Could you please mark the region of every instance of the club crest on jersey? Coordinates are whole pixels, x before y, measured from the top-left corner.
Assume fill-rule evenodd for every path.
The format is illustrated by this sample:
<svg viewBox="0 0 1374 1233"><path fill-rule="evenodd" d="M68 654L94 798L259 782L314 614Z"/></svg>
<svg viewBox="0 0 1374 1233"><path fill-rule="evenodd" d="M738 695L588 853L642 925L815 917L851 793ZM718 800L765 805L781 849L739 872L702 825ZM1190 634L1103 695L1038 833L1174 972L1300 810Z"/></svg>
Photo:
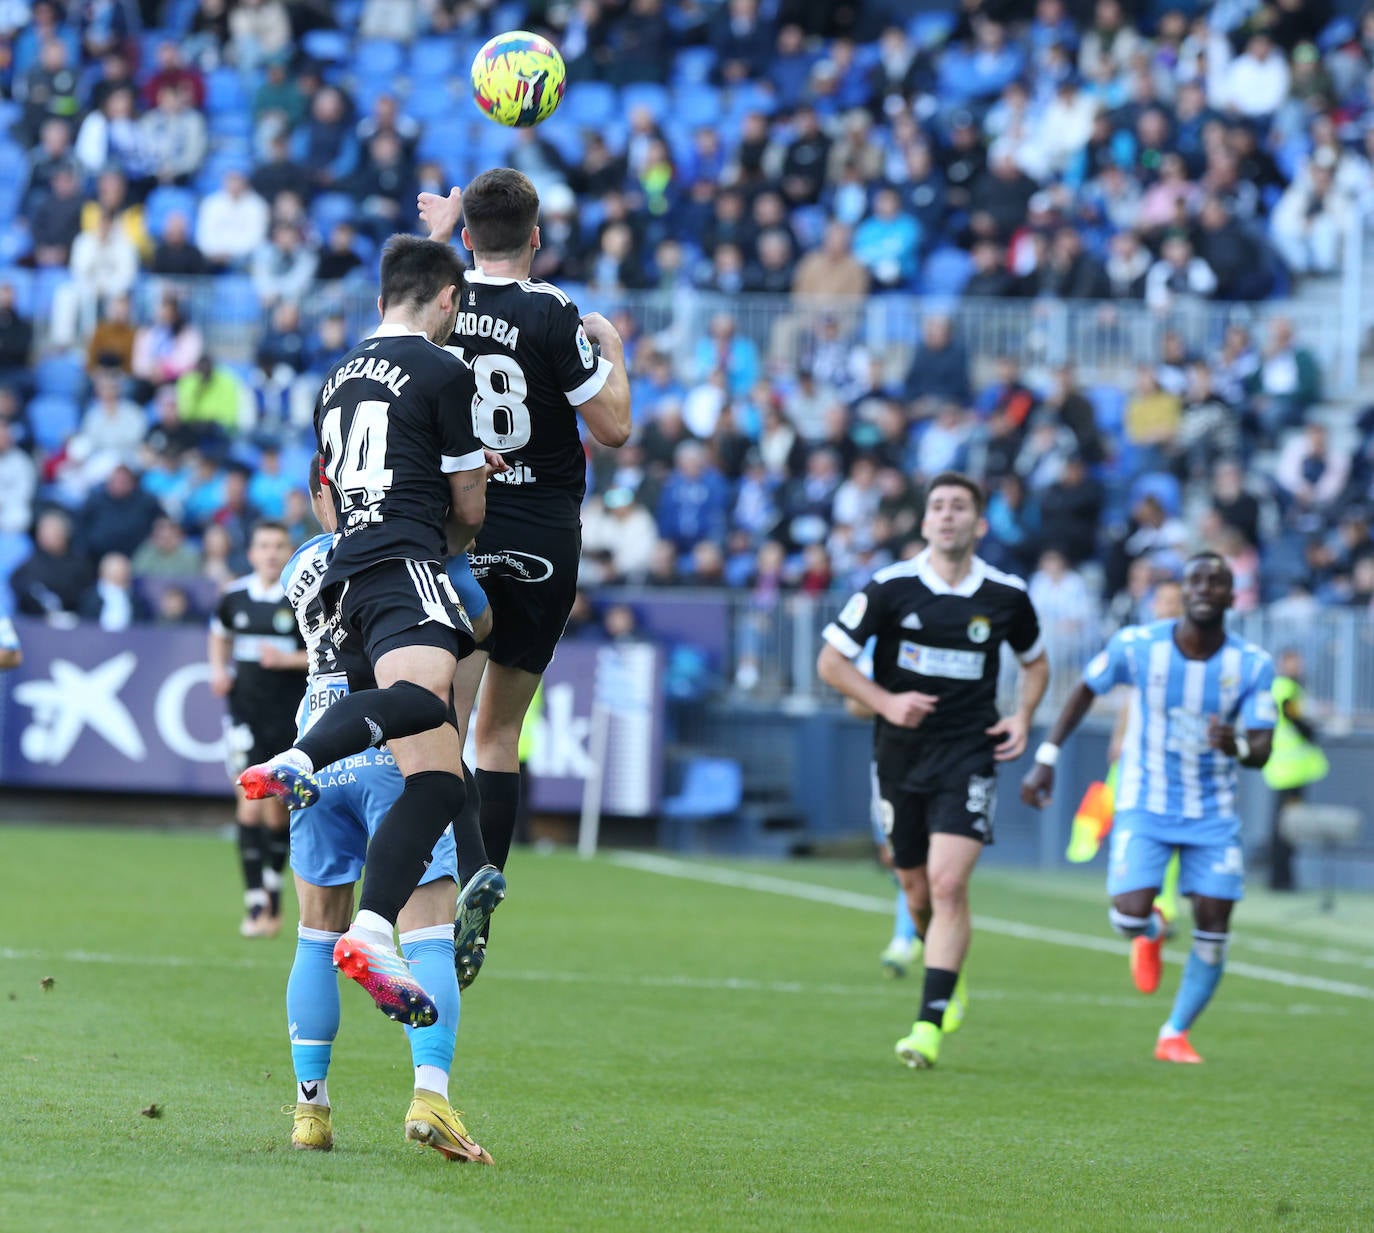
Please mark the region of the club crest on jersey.
<svg viewBox="0 0 1374 1233"><path fill-rule="evenodd" d="M967 628L967 635L970 641L979 644L986 642L989 638L991 633L991 626L988 618L981 616L976 616L971 619Z"/></svg>
<svg viewBox="0 0 1374 1233"><path fill-rule="evenodd" d="M477 301L475 291L470 289L468 295L468 305L471 307L476 306Z"/></svg>
<svg viewBox="0 0 1374 1233"><path fill-rule="evenodd" d="M583 327L580 324L577 333L577 346L580 358L585 368L589 370L594 368L596 363L596 357L591 343Z"/></svg>
<svg viewBox="0 0 1374 1233"><path fill-rule="evenodd" d="M296 627L296 622L292 610L282 608L275 611L273 617L273 627L278 633L285 634L291 633Z"/></svg>

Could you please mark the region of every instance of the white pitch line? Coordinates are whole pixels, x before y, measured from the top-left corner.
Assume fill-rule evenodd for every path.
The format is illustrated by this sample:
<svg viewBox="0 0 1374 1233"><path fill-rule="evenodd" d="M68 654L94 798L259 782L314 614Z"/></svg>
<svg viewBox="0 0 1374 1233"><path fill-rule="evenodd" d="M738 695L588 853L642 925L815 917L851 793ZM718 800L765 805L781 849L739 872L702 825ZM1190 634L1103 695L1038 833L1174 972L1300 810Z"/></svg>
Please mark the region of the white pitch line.
<svg viewBox="0 0 1374 1233"><path fill-rule="evenodd" d="M726 869L645 853L617 851L604 853L604 859L621 867L676 878L769 893L871 913L889 914L892 910L892 899L835 889L773 876ZM1127 952L1125 942L996 918L975 915L974 926L978 930L1026 940L1121 956ZM1374 988L1347 982L1293 973L1241 961L1227 961L1227 972L1279 985L1374 1001Z"/></svg>

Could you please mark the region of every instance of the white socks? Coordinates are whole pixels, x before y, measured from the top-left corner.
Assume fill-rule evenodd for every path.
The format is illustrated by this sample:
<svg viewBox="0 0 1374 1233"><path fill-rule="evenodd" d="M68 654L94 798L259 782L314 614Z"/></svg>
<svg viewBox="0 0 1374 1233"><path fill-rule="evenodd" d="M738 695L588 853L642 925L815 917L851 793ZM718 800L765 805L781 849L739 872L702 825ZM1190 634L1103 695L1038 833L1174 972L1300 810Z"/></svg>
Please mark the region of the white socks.
<svg viewBox="0 0 1374 1233"><path fill-rule="evenodd" d="M449 1072L433 1065L417 1065L415 1069L415 1088L436 1093L446 1101L449 1097Z"/></svg>

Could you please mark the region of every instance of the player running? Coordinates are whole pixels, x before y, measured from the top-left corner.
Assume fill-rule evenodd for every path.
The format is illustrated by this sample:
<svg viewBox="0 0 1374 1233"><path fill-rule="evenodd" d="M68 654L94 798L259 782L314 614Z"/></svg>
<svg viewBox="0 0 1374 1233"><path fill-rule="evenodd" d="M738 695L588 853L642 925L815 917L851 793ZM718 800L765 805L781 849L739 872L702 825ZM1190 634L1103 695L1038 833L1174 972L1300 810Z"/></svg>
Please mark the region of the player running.
<svg viewBox="0 0 1374 1233"><path fill-rule="evenodd" d="M326 1081L340 1021L340 998L332 954L352 914L353 889L365 863L368 841L403 790L404 781L390 752L370 749L322 769L315 777L321 793L315 807L292 815L293 866L301 915L296 950L285 997L297 1089L291 1143L296 1149L328 1151L333 1147L332 1109ZM432 850L426 871L397 918L403 954L438 1007L438 1020L428 1027L407 1027L415 1074L414 1094L405 1121L405 1137L432 1146L450 1160L492 1163L490 1154L473 1140L449 1101L449 1083L461 1006L453 955L458 863L452 830L445 830ZM298 729L303 736L331 704L348 694L351 684L367 683L371 670L361 655L333 647L320 594L336 525L335 505L323 488L317 454L310 472L311 505L325 533L300 546L280 576L309 653L310 679L298 713ZM462 596L477 636L485 636L492 623L479 587L470 579Z"/></svg>
<svg viewBox="0 0 1374 1233"><path fill-rule="evenodd" d="M531 261L540 244L538 194L530 180L517 170L488 170L446 198L424 192L417 203L432 240L448 242L462 216L461 242L473 252L475 268L467 274L449 349L472 369L477 391L472 406L473 429L483 445L503 455L509 468L488 483L486 517L471 555L472 569L491 601L495 630L490 643L460 665L454 684L456 712L466 717L482 684L475 720L476 776L484 841L492 863L503 869L512 843L520 801L519 741L523 720L564 629L574 601L581 554L580 510L585 491L586 462L578 418L601 444L619 448L631 430L630 394L622 341L612 324L596 312L584 316L557 286L530 277ZM470 980L483 960L482 948L466 952L459 941L460 980Z"/></svg>
<svg viewBox="0 0 1374 1233"><path fill-rule="evenodd" d="M1194 941L1171 1013L1158 1035L1154 1057L1169 1062L1200 1063L1187 1032L1212 998L1224 970L1231 911L1243 894L1244 861L1236 805L1237 767L1262 768L1269 757L1276 712L1272 691L1274 667L1266 651L1227 632L1224 621L1233 599L1232 571L1218 554L1202 552L1185 562L1182 618L1120 629L1089 664L1021 784L1022 801L1040 809L1052 796L1058 751L1100 695L1120 684L1132 687L1130 716L1122 753L1108 876L1112 927L1131 940L1131 973L1139 991L1152 994L1160 983L1164 922L1153 903L1172 852L1180 854L1180 892L1193 898Z"/></svg>
<svg viewBox="0 0 1374 1233"><path fill-rule="evenodd" d="M983 846L992 842L997 763L1016 759L1024 750L1031 719L1048 685L1049 671L1036 614L1022 579L996 571L975 555L974 548L987 530L982 489L967 476L949 471L931 479L921 531L929 547L913 560L881 569L824 630L817 671L823 681L875 714L875 755L883 820L892 845L894 865L914 920L930 915L925 937L925 972L920 1017L894 1050L911 1067L931 1067L937 1060L948 1007L955 1000L971 934L968 883ZM1021 695L1016 712L1000 719L995 708L1001 644L1011 646L1021 664ZM871 681L854 664L869 637L876 637Z"/></svg>
<svg viewBox="0 0 1374 1233"><path fill-rule="evenodd" d="M259 522L251 532L247 556L253 572L229 584L220 599L210 623L208 650L211 691L228 700L225 742L230 777L235 780L251 763L263 761L293 741L295 711L305 684L306 656L293 614L280 583L281 570L292 552L287 527L275 522ZM251 799L235 784L238 850L244 883L245 914L239 933L246 938L276 936L281 926L281 889L288 853L287 811L277 799Z"/></svg>
<svg viewBox="0 0 1374 1233"><path fill-rule="evenodd" d="M459 408L470 407L476 394L471 370L438 344L452 334L464 266L450 247L407 236L392 236L382 252L379 328L338 362L325 380L315 410L316 433L339 529L320 591L332 644L361 648L378 687L353 690L335 702L290 749L266 763L247 768L240 780L249 798L277 794L297 809L313 804L319 793L313 770L386 742L406 783L369 843L359 910L333 951L337 966L365 987L384 1013L419 1027L435 1022L439 1011L395 950L394 929L398 914L418 884L433 845L452 823L461 860L485 862L481 833L466 811L460 742L449 701L456 664L473 650L472 630L445 568L447 525L452 514L458 543L469 544L484 520L487 467L504 465L486 454Z"/></svg>

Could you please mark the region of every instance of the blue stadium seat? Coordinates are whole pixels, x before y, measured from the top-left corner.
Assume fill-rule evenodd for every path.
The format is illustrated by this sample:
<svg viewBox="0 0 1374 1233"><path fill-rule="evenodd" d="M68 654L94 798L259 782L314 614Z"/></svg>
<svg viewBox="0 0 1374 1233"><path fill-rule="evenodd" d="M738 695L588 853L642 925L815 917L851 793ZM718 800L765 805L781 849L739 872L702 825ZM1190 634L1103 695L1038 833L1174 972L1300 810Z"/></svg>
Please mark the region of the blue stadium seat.
<svg viewBox="0 0 1374 1233"><path fill-rule="evenodd" d="M221 110L211 113L208 118L208 126L210 135L222 144L224 139L242 138L249 139L253 133L254 121L251 109L246 106L242 108Z"/></svg>
<svg viewBox="0 0 1374 1233"><path fill-rule="evenodd" d="M80 416L79 405L74 397L54 394L40 394L29 402L28 415L33 428L35 443L45 452L56 451L76 431Z"/></svg>
<svg viewBox="0 0 1374 1233"><path fill-rule="evenodd" d="M29 177L29 159L27 151L18 143L8 140L0 140L0 178L9 183L16 183L21 189L27 185Z"/></svg>
<svg viewBox="0 0 1374 1233"><path fill-rule="evenodd" d="M0 265L8 266L26 257L32 249L32 237L27 227L21 223L7 223L0 227Z"/></svg>
<svg viewBox="0 0 1374 1233"><path fill-rule="evenodd" d="M1130 490L1129 504L1133 507L1138 501L1147 496L1153 496L1170 516L1180 515L1182 504L1182 494L1180 481L1174 475L1164 472L1147 472L1134 480Z"/></svg>
<svg viewBox="0 0 1374 1233"><path fill-rule="evenodd" d="M313 60L328 63L336 63L346 61L351 54L352 42L348 34L341 30L316 29L307 32L302 36L301 47L305 54Z"/></svg>
<svg viewBox="0 0 1374 1233"><path fill-rule="evenodd" d="M673 114L681 122L690 126L713 125L721 119L723 110L719 93L715 88L708 85L683 83L676 86L673 92Z"/></svg>
<svg viewBox="0 0 1374 1233"><path fill-rule="evenodd" d="M260 323L263 315L259 300L251 279L244 275L229 274L217 276L210 305L210 319L213 323L238 325Z"/></svg>
<svg viewBox="0 0 1374 1233"><path fill-rule="evenodd" d="M907 30L912 41L922 48L931 48L944 42L952 32L955 24L955 13L951 8L917 13L908 23Z"/></svg>
<svg viewBox="0 0 1374 1233"><path fill-rule="evenodd" d="M668 89L660 84L649 82L627 84L620 89L620 103L622 111L627 115L634 107L644 107L659 121L670 111L672 103Z"/></svg>
<svg viewBox="0 0 1374 1233"><path fill-rule="evenodd" d="M929 295L947 296L960 294L972 273L972 260L969 254L960 249L947 246L933 250L923 264L920 277L922 291Z"/></svg>
<svg viewBox="0 0 1374 1233"><path fill-rule="evenodd" d="M211 71L206 77L206 110L211 119L218 113L229 111L251 111L251 96L237 70L229 68L220 68Z"/></svg>
<svg viewBox="0 0 1374 1233"><path fill-rule="evenodd" d="M674 57L672 76L672 80L675 85L689 84L694 85L706 84L716 60L715 50L710 47L687 47L678 51Z"/></svg>
<svg viewBox="0 0 1374 1233"><path fill-rule="evenodd" d="M453 90L449 82L436 81L428 83L416 82L405 103L405 113L423 125L433 122L449 123L467 101L466 92L461 95Z"/></svg>
<svg viewBox="0 0 1374 1233"><path fill-rule="evenodd" d="M560 117L565 116L576 124L588 127L596 127L602 125L618 112L619 98L614 87L606 83L595 81L573 83L569 88L559 110Z"/></svg>
<svg viewBox="0 0 1374 1233"><path fill-rule="evenodd" d="M557 115L540 126L540 136L551 142L569 164L575 166L581 163L583 155L583 144L582 129L573 123L563 120L561 116Z"/></svg>
<svg viewBox="0 0 1374 1233"><path fill-rule="evenodd" d="M1086 389L1085 394L1093 407L1095 423L1101 433L1112 438L1119 437L1123 426L1126 400L1126 394L1120 387L1113 385L1096 385Z"/></svg>
<svg viewBox="0 0 1374 1233"><path fill-rule="evenodd" d="M683 769L682 787L678 793L663 800L660 809L660 847L680 848L692 845L690 831L686 824L731 818L737 814L743 801L743 773L740 763L730 758L699 756L688 759Z"/></svg>
<svg viewBox="0 0 1374 1233"><path fill-rule="evenodd" d="M83 361L78 355L56 354L40 360L33 368L36 389L39 394L77 399L81 396L87 384Z"/></svg>
<svg viewBox="0 0 1374 1233"><path fill-rule="evenodd" d="M172 0L166 5L163 17L166 27L179 35L184 35L189 32L200 5L199 0Z"/></svg>
<svg viewBox="0 0 1374 1233"><path fill-rule="evenodd" d="M769 85L759 82L745 82L730 90L727 114L732 121L738 122L750 113L760 113L771 116L777 108L776 95Z"/></svg>
<svg viewBox="0 0 1374 1233"><path fill-rule="evenodd" d="M319 195L312 204L309 212L312 223L322 236L327 238L328 234L337 223L354 219L359 208L353 198L343 193L329 192Z"/></svg>
<svg viewBox="0 0 1374 1233"><path fill-rule="evenodd" d="M398 42L375 39L359 42L352 56L352 63L360 82L369 78L383 82L389 81L402 71L404 63L404 50Z"/></svg>
<svg viewBox="0 0 1374 1233"><path fill-rule="evenodd" d="M417 79L443 80L457 71L454 40L448 37L426 37L417 40L410 49L410 72Z"/></svg>
<svg viewBox="0 0 1374 1233"><path fill-rule="evenodd" d="M197 194L191 189L165 185L152 190L146 202L144 217L147 230L154 239L162 239L168 217L175 213L181 213L194 226L198 204Z"/></svg>

